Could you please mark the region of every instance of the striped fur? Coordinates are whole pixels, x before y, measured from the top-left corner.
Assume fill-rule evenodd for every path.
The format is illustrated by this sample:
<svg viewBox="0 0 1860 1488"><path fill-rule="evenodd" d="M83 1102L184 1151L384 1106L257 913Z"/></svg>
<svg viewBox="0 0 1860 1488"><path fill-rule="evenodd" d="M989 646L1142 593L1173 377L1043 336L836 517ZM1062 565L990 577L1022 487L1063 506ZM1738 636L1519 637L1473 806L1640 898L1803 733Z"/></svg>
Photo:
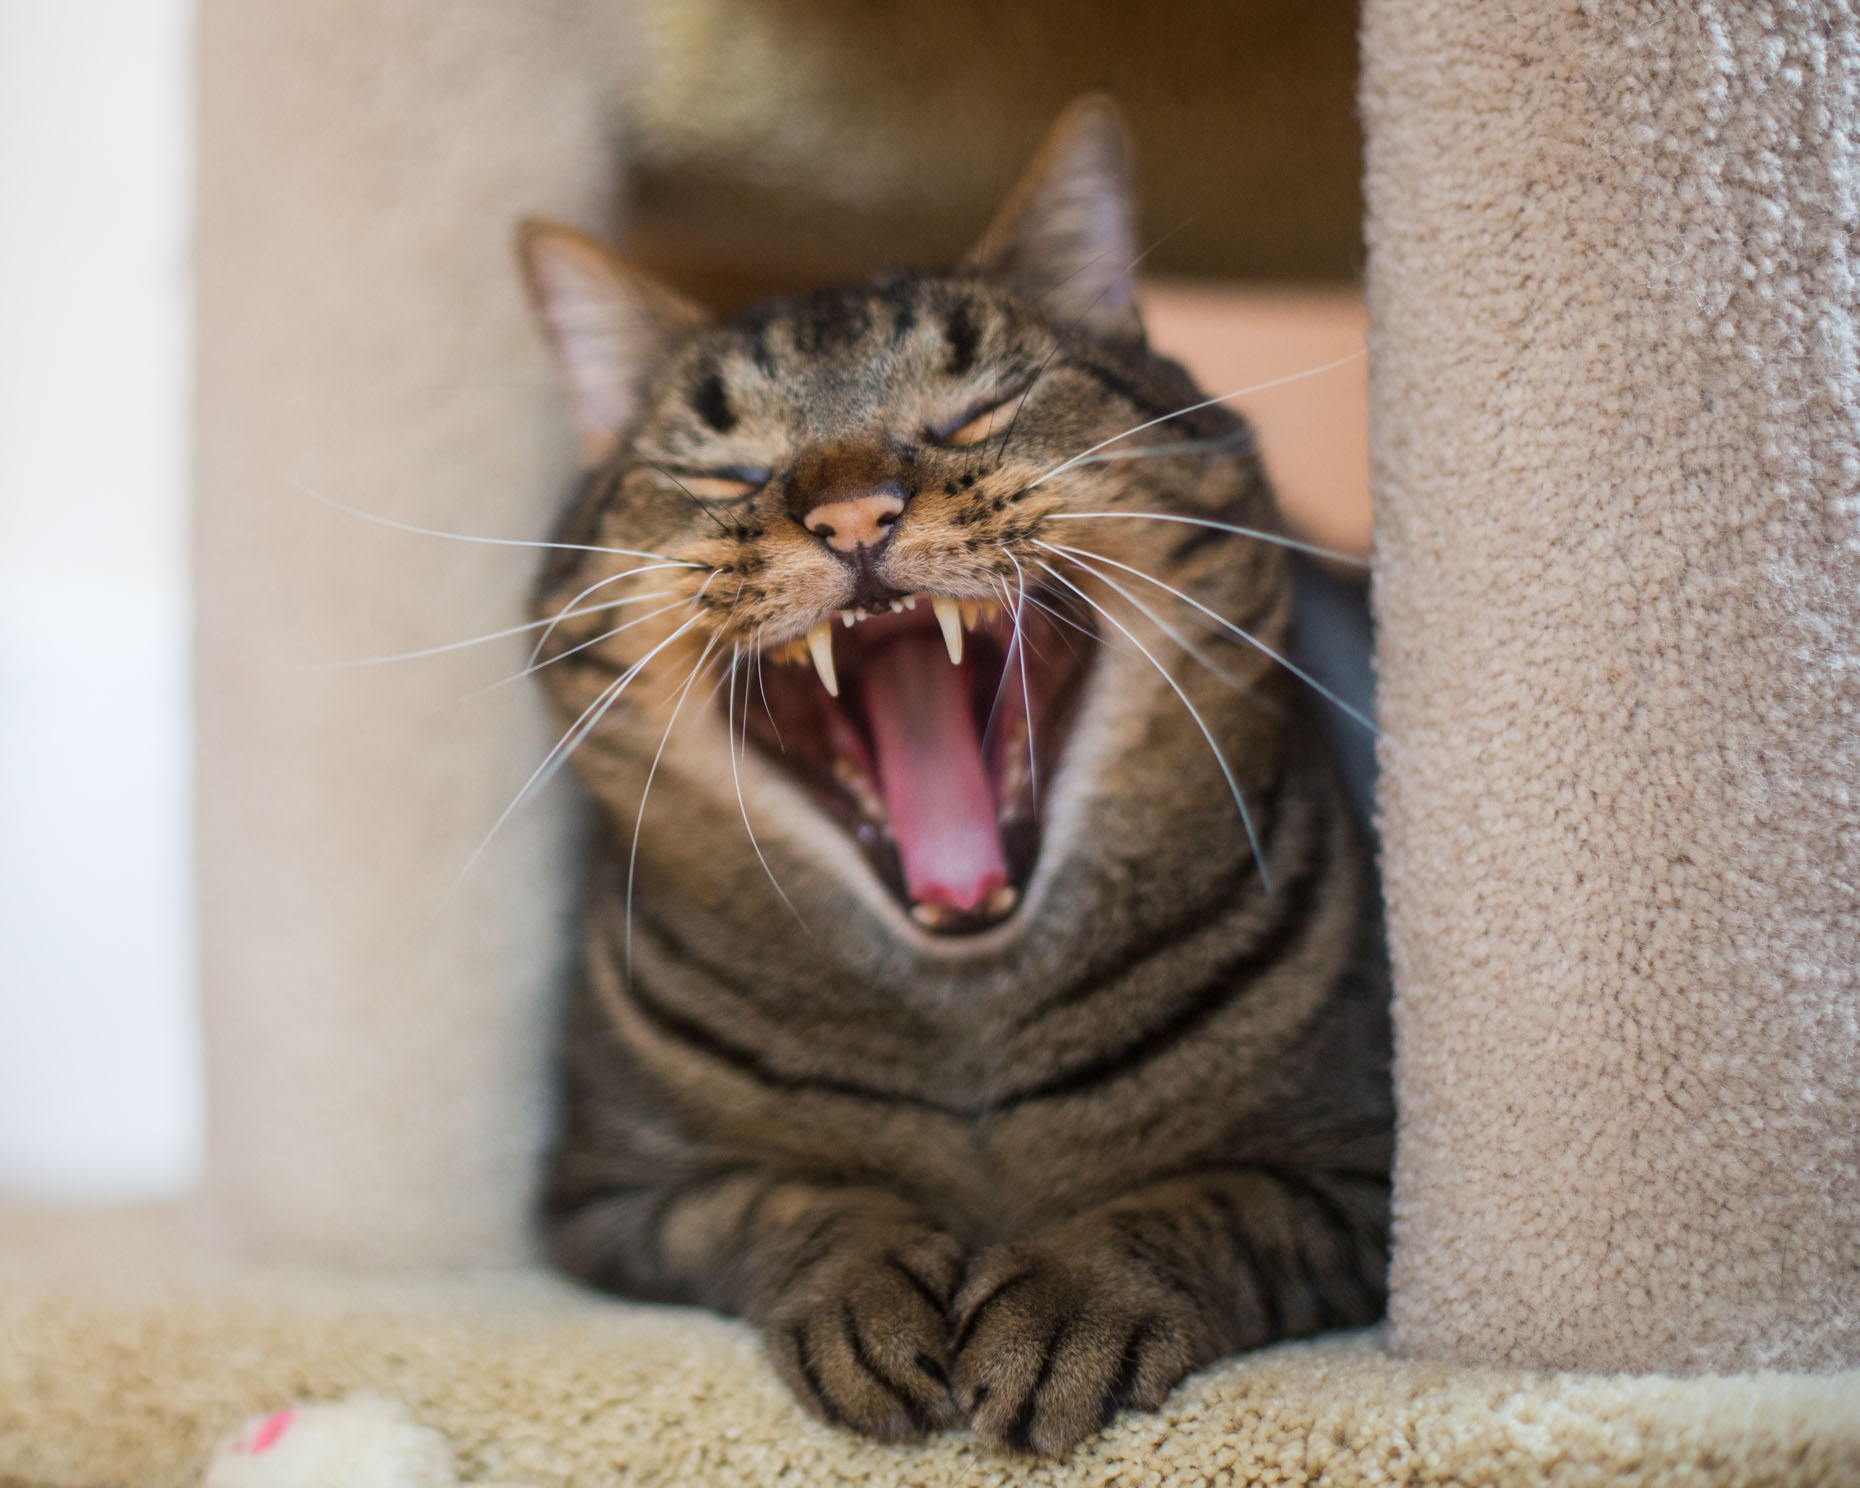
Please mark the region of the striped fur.
<svg viewBox="0 0 1860 1488"><path fill-rule="evenodd" d="M634 371L629 425L587 479L560 532L565 544L659 554L698 566L611 577L652 560L563 548L543 576L550 695L566 730L651 653L573 754L600 807L586 917L584 978L566 1025L566 1111L546 1198L549 1245L571 1272L626 1295L709 1305L753 1319L794 1392L823 1419L886 1438L965 1423L997 1445L1060 1453L1124 1407L1153 1407L1186 1371L1273 1339L1373 1321L1383 1304L1390 1124L1386 995L1373 871L1297 686L1262 653L1112 562L1158 577L1283 652L1290 591L1280 548L1213 529L1149 520L1060 520L1064 512L1163 512L1277 530L1265 476L1240 420L1219 406L1173 417L1132 441L1197 447L1040 476L1103 439L1201 400L1181 368L1149 352L1116 285L1089 304L1059 279L1102 238L1053 228L1050 203L1103 183L1106 115L1072 113L974 262L947 275L895 276L668 333ZM1108 611L1063 760L1045 798L1043 847L1019 908L1004 924L972 936L934 937L914 926L847 837L778 767L729 733L755 679L712 693L732 657L789 641L849 596L847 575L796 520L823 461L877 461L909 497L886 558L898 588L998 598L1052 565ZM1010 435L953 449L920 434L1032 379ZM664 472L759 467L775 474L742 501L700 502ZM601 598L670 591L667 614L599 640L627 611L571 614ZM1186 698L1231 763L1248 828Z"/></svg>

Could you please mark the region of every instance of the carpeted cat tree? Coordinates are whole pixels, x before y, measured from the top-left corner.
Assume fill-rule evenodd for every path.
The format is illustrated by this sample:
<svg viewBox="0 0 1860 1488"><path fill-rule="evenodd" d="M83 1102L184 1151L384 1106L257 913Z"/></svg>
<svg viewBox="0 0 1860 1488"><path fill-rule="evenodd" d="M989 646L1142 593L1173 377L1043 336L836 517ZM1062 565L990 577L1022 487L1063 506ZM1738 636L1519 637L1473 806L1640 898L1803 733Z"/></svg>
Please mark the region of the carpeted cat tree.
<svg viewBox="0 0 1860 1488"><path fill-rule="evenodd" d="M198 572L203 973L213 1067L212 1228L241 1262L152 1222L0 1219L0 1484L197 1484L214 1439L253 1411L373 1389L445 1434L464 1482L1798 1484L1860 1484L1860 16L1839 0L1482 4L1477 0L1367 0L1363 23L1384 838L1397 1000L1399 1135L1391 1323L1384 1334L1283 1346L1188 1380L1160 1415L1126 1417L1064 1464L1001 1463L956 1436L901 1450L854 1441L804 1418L735 1323L589 1298L520 1265L546 1093L550 985L573 852L548 810L512 822L455 888L456 871L543 747L534 711L448 713L460 675L316 671L308 662L445 641L507 625L529 558L373 530L316 498L455 532L534 534L561 482L567 445L505 258L503 224L537 211L597 222L617 163L599 59L640 53L626 17L576 4L204 3Z"/></svg>

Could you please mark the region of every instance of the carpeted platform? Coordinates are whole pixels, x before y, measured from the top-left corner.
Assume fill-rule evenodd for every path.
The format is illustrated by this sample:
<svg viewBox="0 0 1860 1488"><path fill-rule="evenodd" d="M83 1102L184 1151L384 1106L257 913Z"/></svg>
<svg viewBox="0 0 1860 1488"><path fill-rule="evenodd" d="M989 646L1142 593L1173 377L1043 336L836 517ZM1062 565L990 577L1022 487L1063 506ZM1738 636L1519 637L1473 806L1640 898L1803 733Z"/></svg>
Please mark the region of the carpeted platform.
<svg viewBox="0 0 1860 1488"><path fill-rule="evenodd" d="M1763 1374L1687 1380L1547 1374L1392 1361L1372 1334L1277 1347L1189 1379L1157 1415L1128 1415L1060 1465L979 1453L961 1433L909 1448L871 1445L815 1423L795 1406L746 1328L701 1312L610 1303L530 1270L379 1277L210 1267L177 1236L170 1215L0 1220L0 1484L38 1488L194 1488L216 1439L248 1415L299 1399L337 1399L363 1387L398 1400L453 1441L463 1481L523 1488L591 1484L1206 1485L1691 1485L1823 1488L1860 1481L1860 1371L1818 1378Z"/></svg>

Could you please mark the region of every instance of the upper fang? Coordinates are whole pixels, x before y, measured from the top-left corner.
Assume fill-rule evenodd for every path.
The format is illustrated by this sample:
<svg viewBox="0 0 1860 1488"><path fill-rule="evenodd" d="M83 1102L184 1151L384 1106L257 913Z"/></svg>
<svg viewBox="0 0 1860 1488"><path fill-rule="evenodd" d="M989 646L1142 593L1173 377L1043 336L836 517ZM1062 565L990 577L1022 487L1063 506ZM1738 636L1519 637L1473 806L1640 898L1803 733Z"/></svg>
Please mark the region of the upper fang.
<svg viewBox="0 0 1860 1488"><path fill-rule="evenodd" d="M811 627L806 636L807 646L820 679L830 696L838 698L838 687L833 655L831 634L827 621L821 620Z"/></svg>
<svg viewBox="0 0 1860 1488"><path fill-rule="evenodd" d="M960 665L963 654L963 629L960 608L956 600L942 595L932 596L932 606L938 623L942 631L951 664Z"/></svg>

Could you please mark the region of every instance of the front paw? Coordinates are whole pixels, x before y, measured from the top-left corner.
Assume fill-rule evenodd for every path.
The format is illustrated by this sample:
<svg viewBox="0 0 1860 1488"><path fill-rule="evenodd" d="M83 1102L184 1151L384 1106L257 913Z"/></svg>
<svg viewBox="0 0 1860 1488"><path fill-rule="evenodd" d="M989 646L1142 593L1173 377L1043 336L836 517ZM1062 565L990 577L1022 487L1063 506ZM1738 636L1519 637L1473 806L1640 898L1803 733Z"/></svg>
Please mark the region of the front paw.
<svg viewBox="0 0 1860 1488"><path fill-rule="evenodd" d="M768 1348L776 1366L800 1400L826 1422L888 1441L916 1437L956 1424L961 1418L949 1389L947 1308L963 1271L963 1253L951 1237L926 1230L846 1236L789 1283L760 1319Z"/></svg>
<svg viewBox="0 0 1860 1488"><path fill-rule="evenodd" d="M1060 1236L996 1247L977 1258L953 1306L951 1385L957 1402L970 1416L978 1439L993 1445L1059 1456L1102 1428L1120 1407L1155 1408L1186 1372L1218 1354L1187 1295L1158 1284L1107 1247Z"/></svg>

